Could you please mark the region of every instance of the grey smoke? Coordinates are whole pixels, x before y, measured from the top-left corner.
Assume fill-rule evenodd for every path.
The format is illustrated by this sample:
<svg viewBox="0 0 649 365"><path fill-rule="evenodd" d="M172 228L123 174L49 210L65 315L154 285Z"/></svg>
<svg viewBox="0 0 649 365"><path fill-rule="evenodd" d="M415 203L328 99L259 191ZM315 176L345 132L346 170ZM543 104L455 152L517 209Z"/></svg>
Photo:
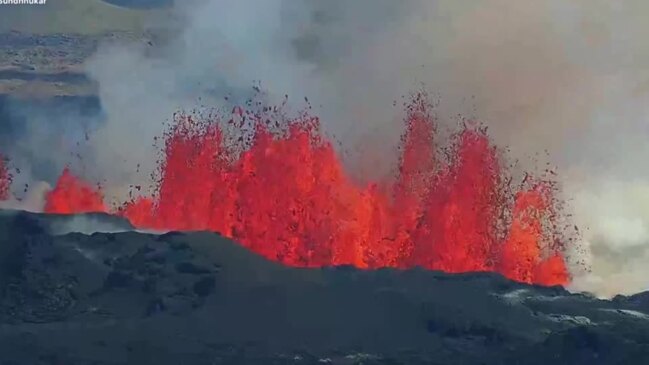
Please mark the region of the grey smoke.
<svg viewBox="0 0 649 365"><path fill-rule="evenodd" d="M58 97L51 100L25 100L4 95L0 100L0 143L5 153L8 149L11 155L11 165L21 170L15 174L15 185L21 189L25 184L36 181L54 181L64 166L68 165L83 173L86 161L82 161L81 156L88 156L91 161L93 150L87 148L84 142L85 136L101 123L101 116L98 112L100 107L90 98L80 98L76 100L64 97Z"/></svg>
<svg viewBox="0 0 649 365"><path fill-rule="evenodd" d="M606 295L649 289L649 186L643 162L649 155L647 113L649 83L648 4L644 1L611 2L606 0L547 1L361 0L300 1L284 0L207 0L176 2L176 13L182 25L176 37L155 58L148 55L147 45L136 44L103 46L88 64L88 74L99 83L100 98L108 121L92 136L94 175L110 181L113 195L121 197L129 184L146 182L158 156L150 142L162 131L163 124L177 108L192 108L198 104L225 105L224 95L244 98L255 80L279 100L285 94L297 102L307 95L322 118L325 130L338 136L349 149L363 141L366 153L388 167L395 157L392 149L398 141L400 109L391 103L423 85L440 96L439 117L451 127L457 114L485 121L497 143L511 147L512 155L530 169L548 162L558 167L568 205L583 233L583 242L590 254L578 256L593 266L590 274L574 265L574 290L587 290Z"/></svg>

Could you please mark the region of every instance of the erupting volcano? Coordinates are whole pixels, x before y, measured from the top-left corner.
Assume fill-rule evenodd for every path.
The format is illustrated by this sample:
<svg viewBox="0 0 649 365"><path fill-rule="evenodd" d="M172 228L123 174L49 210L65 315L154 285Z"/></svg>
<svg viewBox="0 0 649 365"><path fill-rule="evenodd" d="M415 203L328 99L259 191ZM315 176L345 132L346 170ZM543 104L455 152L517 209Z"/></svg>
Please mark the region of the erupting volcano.
<svg viewBox="0 0 649 365"><path fill-rule="evenodd" d="M419 95L407 106L397 175L390 183L371 183L361 187L345 169L330 140L321 133L319 120L306 113L295 119L282 118L278 113L255 114L236 107L231 116L202 118L180 113L166 135L156 193L127 202L113 212L129 219L136 227L169 230L206 230L219 232L267 258L292 266L313 267L336 265L353 265L359 268L408 268L418 266L447 272L496 271L514 280L545 285L567 284L569 276L563 255L564 247L554 187L551 183L529 177L519 184L513 184L499 150L492 145L484 129L469 123L453 136L449 146L436 146L436 124L425 96ZM99 191L65 170L53 190L48 193L45 209L49 213L107 211Z"/></svg>

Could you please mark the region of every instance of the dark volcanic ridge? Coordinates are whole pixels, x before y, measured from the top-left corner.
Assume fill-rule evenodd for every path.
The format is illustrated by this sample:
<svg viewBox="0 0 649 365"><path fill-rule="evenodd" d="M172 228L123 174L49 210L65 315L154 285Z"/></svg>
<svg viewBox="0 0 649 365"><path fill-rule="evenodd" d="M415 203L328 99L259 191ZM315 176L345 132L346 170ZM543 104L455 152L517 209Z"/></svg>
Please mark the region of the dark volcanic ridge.
<svg viewBox="0 0 649 365"><path fill-rule="evenodd" d="M0 214L0 364L213 364L222 363L325 364L414 364L637 364L649 362L649 293L603 301L586 295L572 294L559 287L546 288L515 283L496 274L480 273L454 275L421 270L398 271L389 269L366 271L345 267L314 269L290 268L271 262L216 234L206 232L153 234L134 232L128 221L102 214L61 216L5 211Z"/></svg>

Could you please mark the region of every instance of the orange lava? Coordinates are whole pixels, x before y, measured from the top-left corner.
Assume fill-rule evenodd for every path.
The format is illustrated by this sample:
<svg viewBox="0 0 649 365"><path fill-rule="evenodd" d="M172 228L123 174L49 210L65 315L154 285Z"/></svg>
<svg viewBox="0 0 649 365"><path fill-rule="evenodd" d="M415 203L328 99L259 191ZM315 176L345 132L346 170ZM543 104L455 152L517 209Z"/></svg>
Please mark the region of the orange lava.
<svg viewBox="0 0 649 365"><path fill-rule="evenodd" d="M449 272L496 271L514 280L545 285L565 285L569 279L556 226L556 209L552 186L541 182L520 184L518 189L511 184L499 153L481 128L469 125L454 136L450 147L438 149L434 141L436 126L425 97L417 96L408 107L397 177L390 185L373 183L360 187L345 169L329 139L322 136L318 119L307 115L291 121L280 118L271 120L236 109L229 123L178 115L165 139L158 191L153 195L125 203L117 212L140 228L215 231L232 238L261 255L291 266L312 267L349 264L361 268L407 268L417 266ZM106 210L100 194L65 170L56 186L47 196L46 212L67 213ZM255 132L241 132L243 143L232 143L223 127L242 127L245 117Z"/></svg>
<svg viewBox="0 0 649 365"><path fill-rule="evenodd" d="M10 189L12 178L9 172L6 164L1 155L0 158L0 201L8 200L10 193Z"/></svg>
<svg viewBox="0 0 649 365"><path fill-rule="evenodd" d="M88 184L76 177L66 168L62 173L53 189L47 193L44 210L49 213L68 214L94 212L105 212L106 210L101 193Z"/></svg>

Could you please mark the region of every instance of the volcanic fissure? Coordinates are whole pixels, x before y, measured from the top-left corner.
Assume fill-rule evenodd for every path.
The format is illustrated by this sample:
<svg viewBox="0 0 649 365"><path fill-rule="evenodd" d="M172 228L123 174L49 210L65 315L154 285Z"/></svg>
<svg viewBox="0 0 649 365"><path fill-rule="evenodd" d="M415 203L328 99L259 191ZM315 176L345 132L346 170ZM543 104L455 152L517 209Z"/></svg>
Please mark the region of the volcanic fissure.
<svg viewBox="0 0 649 365"><path fill-rule="evenodd" d="M513 280L544 285L566 285L570 280L565 257L567 241L561 223L562 216L553 182L529 176L519 183L513 183L501 151L492 144L485 129L478 124L465 123L446 146L436 145L437 124L425 94L418 94L407 104L397 174L390 182L377 182L361 185L351 177L329 138L322 133L319 119L305 112L294 118L286 118L274 108L264 108L264 114L237 107L230 113L201 117L194 114L177 114L165 136L155 193L138 197L111 209L105 202L100 190L65 168L52 190L47 193L44 211L48 213L68 214L99 211L124 216L137 228L165 230L205 230L219 232L267 258L292 266L311 267L350 265L366 269L386 267L399 268L420 267L448 272L496 271ZM7 198L11 179L3 162L0 166L0 197ZM232 129L239 138L232 138Z"/></svg>

